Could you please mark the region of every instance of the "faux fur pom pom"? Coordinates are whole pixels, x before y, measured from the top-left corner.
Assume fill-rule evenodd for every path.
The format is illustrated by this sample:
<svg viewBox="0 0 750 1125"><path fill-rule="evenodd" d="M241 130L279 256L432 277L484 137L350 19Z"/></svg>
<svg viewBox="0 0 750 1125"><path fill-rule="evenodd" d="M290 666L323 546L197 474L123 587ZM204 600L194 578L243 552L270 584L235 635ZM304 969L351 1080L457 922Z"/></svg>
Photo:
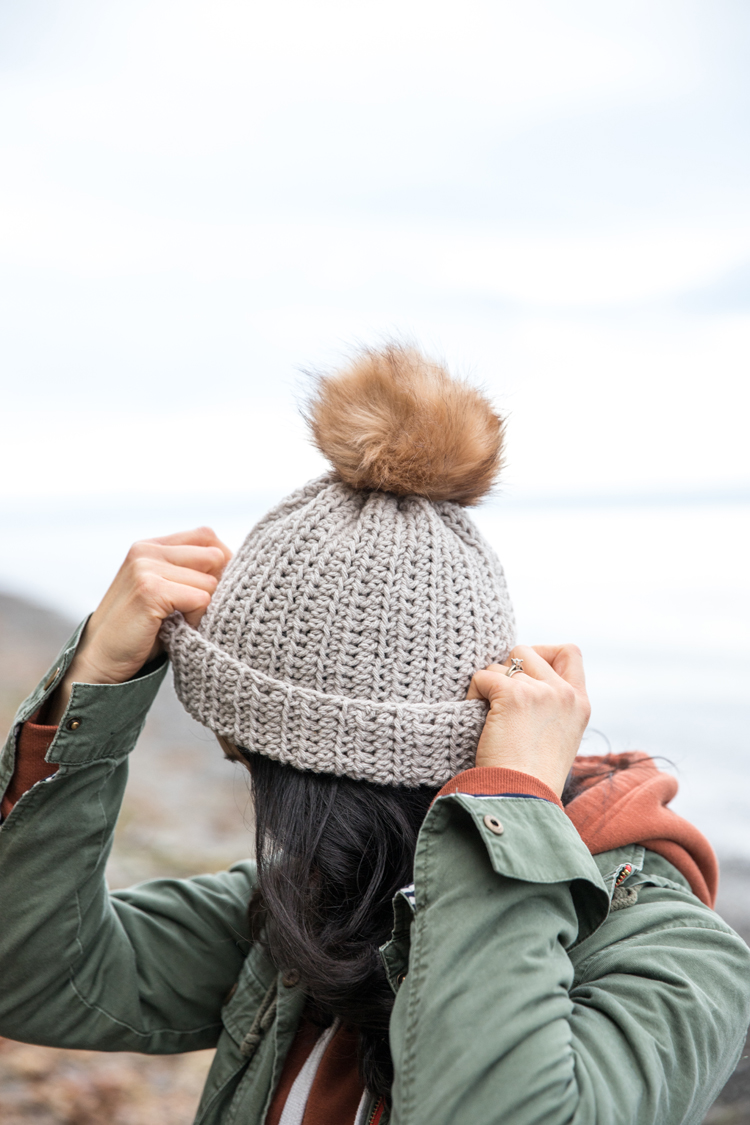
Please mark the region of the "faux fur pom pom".
<svg viewBox="0 0 750 1125"><path fill-rule="evenodd" d="M451 377L445 369L410 347L390 343L380 350L364 349L346 368L318 379L316 390L308 404L307 416L317 446L344 482L355 488L386 491L399 495L419 495L434 500L451 500L463 505L475 505L490 489L501 466L503 423L483 393Z"/></svg>

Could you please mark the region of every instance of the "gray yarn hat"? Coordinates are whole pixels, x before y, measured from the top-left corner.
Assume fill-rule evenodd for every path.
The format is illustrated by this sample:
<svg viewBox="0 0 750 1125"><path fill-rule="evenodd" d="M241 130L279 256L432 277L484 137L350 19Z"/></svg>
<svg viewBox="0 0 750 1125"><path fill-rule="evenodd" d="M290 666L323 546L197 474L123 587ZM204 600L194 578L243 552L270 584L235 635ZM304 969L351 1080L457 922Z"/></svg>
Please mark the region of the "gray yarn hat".
<svg viewBox="0 0 750 1125"><path fill-rule="evenodd" d="M385 489L396 480L376 466L378 486L346 483L339 456L335 472L311 482L278 505L257 524L228 566L197 631L177 613L164 623L161 634L172 660L176 691L189 714L236 745L302 769L392 785L440 785L473 762L486 713L484 702L464 700L474 671L506 657L513 644L513 615L500 562L459 502ZM425 407L424 377L443 396L465 392L490 407L480 395L406 349L386 349L357 361L390 365L399 390L416 387L421 412ZM331 386L340 390L342 375L322 381L312 425L325 428ZM495 470L499 456L499 419L495 419ZM330 440L315 431L318 442L330 456ZM347 433L358 429L350 413ZM368 430L367 450L372 453L372 433ZM413 377L418 362L422 382Z"/></svg>

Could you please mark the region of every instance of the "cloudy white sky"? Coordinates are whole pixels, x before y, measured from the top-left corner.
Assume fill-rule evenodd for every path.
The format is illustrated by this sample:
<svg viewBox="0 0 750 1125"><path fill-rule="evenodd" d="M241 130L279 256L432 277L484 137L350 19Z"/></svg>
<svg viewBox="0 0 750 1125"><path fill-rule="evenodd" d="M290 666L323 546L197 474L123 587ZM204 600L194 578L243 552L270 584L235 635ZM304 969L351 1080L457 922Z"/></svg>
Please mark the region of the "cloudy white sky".
<svg viewBox="0 0 750 1125"><path fill-rule="evenodd" d="M355 343L398 333L481 380L511 415L507 494L695 493L748 488L745 425L750 340L750 8L740 0L632 0L626 6L575 0L380 0L376 3L159 0L28 0L0 5L0 352L4 421L0 457L0 503L152 495L280 494L319 469L294 412L301 368L328 365Z"/></svg>

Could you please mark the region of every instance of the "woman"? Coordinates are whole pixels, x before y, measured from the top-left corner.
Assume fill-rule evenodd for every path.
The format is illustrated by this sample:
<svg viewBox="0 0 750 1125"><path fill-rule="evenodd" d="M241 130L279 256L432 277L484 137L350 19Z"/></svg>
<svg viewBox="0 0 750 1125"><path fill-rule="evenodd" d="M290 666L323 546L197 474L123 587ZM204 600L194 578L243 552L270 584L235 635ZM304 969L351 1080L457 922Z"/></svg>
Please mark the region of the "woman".
<svg viewBox="0 0 750 1125"><path fill-rule="evenodd" d="M490 488L500 462L502 424L484 397L408 348L364 352L342 373L322 379L309 411L313 434L334 470L288 498L255 527L234 559L209 529L136 544L102 602L21 708L0 762L4 820L0 832L0 1034L41 1044L163 1053L218 1047L196 1120L207 1125L423 1125L699 1122L736 1063L750 1016L750 950L711 909L717 881L714 854L699 833L666 807L677 786L643 755L575 759L589 713L580 653L572 646L513 647L513 618L501 566L464 511ZM103 877L132 748L165 670L167 650L179 695L189 712L215 732L226 753L250 768L256 812L257 857L217 876L155 881L109 895Z"/></svg>

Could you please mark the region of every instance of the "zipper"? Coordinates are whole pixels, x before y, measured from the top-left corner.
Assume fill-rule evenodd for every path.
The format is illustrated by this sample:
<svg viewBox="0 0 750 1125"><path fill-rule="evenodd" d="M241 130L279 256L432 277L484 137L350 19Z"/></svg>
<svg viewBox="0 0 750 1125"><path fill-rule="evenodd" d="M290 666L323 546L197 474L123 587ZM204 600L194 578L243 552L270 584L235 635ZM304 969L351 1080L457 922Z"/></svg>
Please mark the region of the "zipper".
<svg viewBox="0 0 750 1125"><path fill-rule="evenodd" d="M614 888L618 889L621 885L633 872L633 867L629 862L623 865L618 874L615 881Z"/></svg>
<svg viewBox="0 0 750 1125"><path fill-rule="evenodd" d="M384 1098L380 1098L378 1102L374 1106L367 1120L366 1125L379 1125L385 1106Z"/></svg>

